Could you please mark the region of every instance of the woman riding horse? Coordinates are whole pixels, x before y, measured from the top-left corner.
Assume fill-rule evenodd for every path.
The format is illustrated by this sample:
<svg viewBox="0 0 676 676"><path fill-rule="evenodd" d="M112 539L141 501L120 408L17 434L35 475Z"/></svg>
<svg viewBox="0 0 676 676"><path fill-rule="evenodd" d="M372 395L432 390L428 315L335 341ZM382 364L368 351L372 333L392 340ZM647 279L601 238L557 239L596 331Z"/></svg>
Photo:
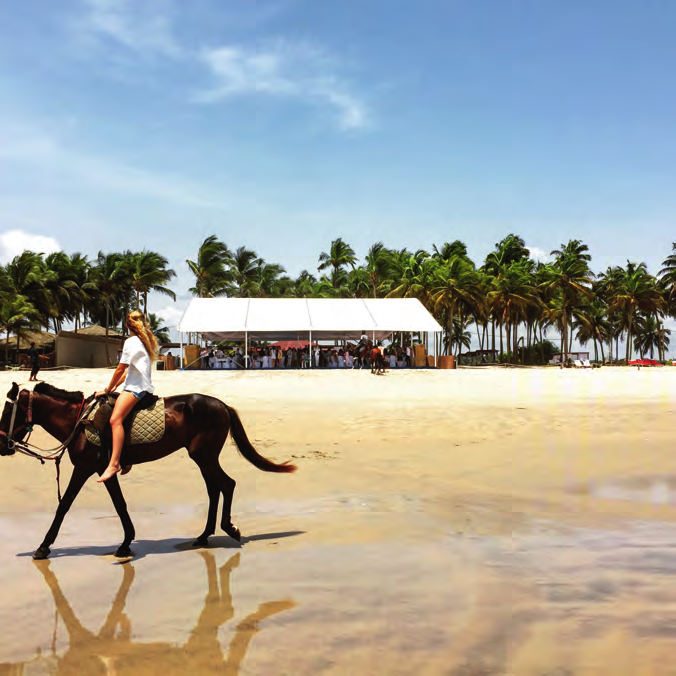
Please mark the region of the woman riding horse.
<svg viewBox="0 0 676 676"><path fill-rule="evenodd" d="M123 391L117 398L110 421L112 432L112 451L109 464L102 476L97 480L99 483L107 481L118 472L125 474L130 471L131 465L121 468L120 459L125 437L123 425L124 420L138 402L146 395L154 392L151 376L152 362L157 359L158 341L152 333L143 312L136 310L129 313L126 320L126 325L132 336L125 341L121 358L107 388L96 393L97 398L112 393L124 380Z"/></svg>

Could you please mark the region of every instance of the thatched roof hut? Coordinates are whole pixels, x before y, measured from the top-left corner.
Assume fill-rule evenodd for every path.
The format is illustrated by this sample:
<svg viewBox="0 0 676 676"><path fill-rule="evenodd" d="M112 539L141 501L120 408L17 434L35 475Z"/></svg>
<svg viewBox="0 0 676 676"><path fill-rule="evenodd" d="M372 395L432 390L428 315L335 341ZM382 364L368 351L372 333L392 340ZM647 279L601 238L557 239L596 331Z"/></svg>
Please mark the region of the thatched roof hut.
<svg viewBox="0 0 676 676"><path fill-rule="evenodd" d="M19 342L19 350L26 350L30 347L30 343L34 341L37 349L44 351L53 351L56 339L56 335L47 331L36 331L34 332L28 332L25 334L27 338L21 338ZM9 337L9 350L16 350L17 342L16 334ZM0 343L0 350L4 351L7 347L8 338L6 336Z"/></svg>
<svg viewBox="0 0 676 676"><path fill-rule="evenodd" d="M77 334L80 335L101 336L105 337L106 333L105 327L103 327L96 325L91 325L77 329ZM121 332L111 327L110 327L108 331L108 337L120 337L122 336Z"/></svg>

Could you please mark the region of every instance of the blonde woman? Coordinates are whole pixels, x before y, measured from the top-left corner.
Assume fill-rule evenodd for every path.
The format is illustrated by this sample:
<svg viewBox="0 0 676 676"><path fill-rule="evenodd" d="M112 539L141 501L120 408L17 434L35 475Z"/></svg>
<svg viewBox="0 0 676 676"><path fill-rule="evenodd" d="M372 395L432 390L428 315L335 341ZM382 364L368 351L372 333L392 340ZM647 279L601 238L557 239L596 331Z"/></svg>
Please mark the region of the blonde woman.
<svg viewBox="0 0 676 676"><path fill-rule="evenodd" d="M136 310L128 314L126 323L131 335L125 342L120 360L108 386L105 390L96 393L97 397L110 394L123 382L123 390L118 397L110 421L112 432L112 455L108 466L97 482L105 482L119 472L126 474L130 468L121 469L120 459L125 436L123 426L123 422L136 403L148 393L154 392L151 377L152 362L157 359L158 342L151 330L143 313Z"/></svg>

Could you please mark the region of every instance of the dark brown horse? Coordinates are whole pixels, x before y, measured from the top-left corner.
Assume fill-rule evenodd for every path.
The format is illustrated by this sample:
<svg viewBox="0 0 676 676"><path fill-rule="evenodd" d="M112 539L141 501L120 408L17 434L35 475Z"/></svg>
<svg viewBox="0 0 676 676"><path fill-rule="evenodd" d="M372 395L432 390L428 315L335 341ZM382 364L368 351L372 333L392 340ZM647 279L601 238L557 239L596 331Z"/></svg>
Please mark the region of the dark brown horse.
<svg viewBox="0 0 676 676"><path fill-rule="evenodd" d="M164 398L166 431L159 442L124 447L121 460L123 465L135 465L157 460L185 447L190 457L199 467L205 482L209 499L208 515L204 531L194 542L194 546L207 546L209 536L215 534L219 497L223 495L221 528L238 542L241 538L240 530L231 523L231 506L236 482L224 472L219 463L219 456L230 430L238 449L247 460L263 471L285 473L296 471L296 466L289 463L277 464L258 454L249 441L237 412L216 398L199 394L190 394ZM12 455L20 445L33 424L40 426L60 442L67 442L67 450L74 467L70 482L59 504L53 521L43 541L34 554L34 559L48 558L64 518L84 484L95 473L102 474L109 460L101 449L88 441L82 427L76 430L82 409L94 396L86 400L81 392L66 392L43 382L35 387L32 393L13 384L0 421L0 455ZM124 540L116 552L117 557L132 557L130 545L136 534L116 475L104 483L124 529Z"/></svg>

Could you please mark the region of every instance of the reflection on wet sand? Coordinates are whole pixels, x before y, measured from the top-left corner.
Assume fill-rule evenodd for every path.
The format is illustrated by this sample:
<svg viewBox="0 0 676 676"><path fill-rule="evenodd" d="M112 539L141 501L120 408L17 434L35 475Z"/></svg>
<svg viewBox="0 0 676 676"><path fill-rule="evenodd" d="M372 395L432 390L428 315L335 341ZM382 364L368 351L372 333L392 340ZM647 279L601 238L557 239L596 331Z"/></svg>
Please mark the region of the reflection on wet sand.
<svg viewBox="0 0 676 676"><path fill-rule="evenodd" d="M123 578L106 619L97 633L92 632L81 623L63 592L48 560L33 562L41 573L52 594L57 614L66 626L69 642L68 648L63 655L57 655L54 640L51 656L40 655L29 662L0 665L0 674L20 674L37 669L42 673L61 674L117 674L121 673L148 674L237 674L253 637L261 629L259 623L272 616L295 607L294 602L289 599L264 603L237 624L226 655L219 639L219 630L234 617L230 582L232 573L239 565L240 553L231 557L217 570L215 557L209 551L201 551L207 572L208 589L203 608L192 631L183 646L165 642L134 642L131 620L125 614L126 601L136 574L132 563L122 564Z"/></svg>

